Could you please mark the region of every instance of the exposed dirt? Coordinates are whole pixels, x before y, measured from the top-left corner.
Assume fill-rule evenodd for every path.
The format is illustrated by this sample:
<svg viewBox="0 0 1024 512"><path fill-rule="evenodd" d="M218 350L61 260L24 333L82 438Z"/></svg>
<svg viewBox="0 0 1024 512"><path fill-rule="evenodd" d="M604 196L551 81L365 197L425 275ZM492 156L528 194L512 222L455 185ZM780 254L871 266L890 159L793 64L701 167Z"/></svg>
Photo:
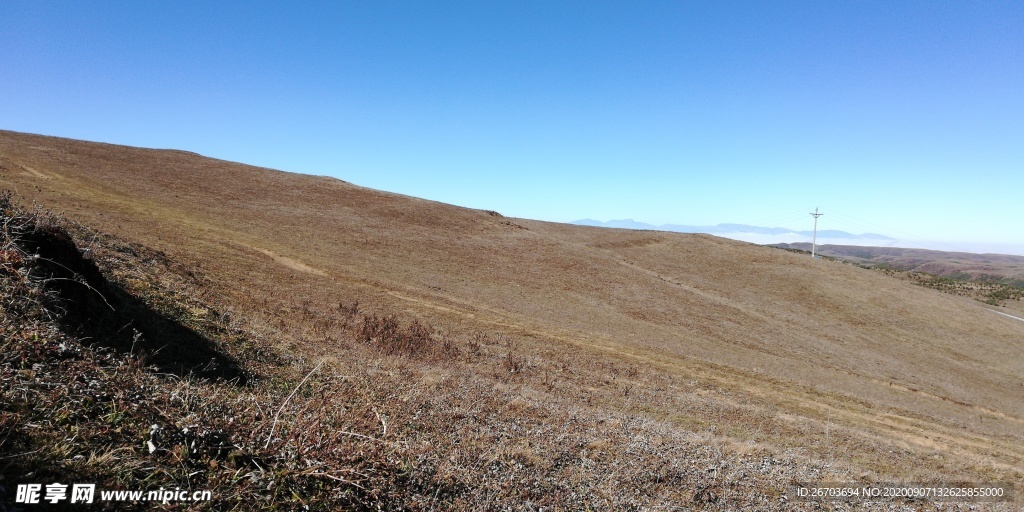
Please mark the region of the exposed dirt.
<svg viewBox="0 0 1024 512"><path fill-rule="evenodd" d="M299 271L318 275L325 276L326 272L309 266L299 261L279 255L267 249L256 248L257 251L270 257L275 261L288 268Z"/></svg>

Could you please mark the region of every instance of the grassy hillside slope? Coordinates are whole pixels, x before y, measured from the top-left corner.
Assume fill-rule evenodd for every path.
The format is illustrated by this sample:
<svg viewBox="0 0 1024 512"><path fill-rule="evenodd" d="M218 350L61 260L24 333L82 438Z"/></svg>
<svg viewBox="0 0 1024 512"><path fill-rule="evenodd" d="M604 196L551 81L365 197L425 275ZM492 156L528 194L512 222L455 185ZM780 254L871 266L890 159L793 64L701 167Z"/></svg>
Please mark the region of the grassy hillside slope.
<svg viewBox="0 0 1024 512"><path fill-rule="evenodd" d="M852 263L865 268L871 268L890 276L956 295L971 297L990 305L1005 309L1005 313L1024 318L1024 302L1020 301L1024 293L1024 256L996 254L982 254L888 247L875 247L824 245L819 247L819 254ZM810 243L773 244L784 249L810 251Z"/></svg>
<svg viewBox="0 0 1024 512"><path fill-rule="evenodd" d="M839 258L866 266L885 266L898 270L917 271L942 276L957 276L965 279L995 281L1001 281L1011 284L1017 283L1024 284L1024 256L997 254L985 254L890 247L848 246L842 245L818 245L819 254ZM809 251L812 245L804 242L790 244L776 244L780 246Z"/></svg>
<svg viewBox="0 0 1024 512"><path fill-rule="evenodd" d="M662 428L707 435L733 450L755 449L837 464L864 478L998 478L1021 482L1024 463L1024 323L987 312L975 302L926 289L856 267L704 235L603 229L524 220L363 188L331 178L296 175L169 150L150 150L0 131L0 185L84 225L161 251L173 260L206 276L205 291L218 299L220 308L246 318L249 328L274 332L274 345L299 357L346 360L352 341L336 324L341 312L357 300L362 311L432 324L464 352L479 356L460 363L461 370L512 388L516 395L550 404L556 410L577 406L652 420ZM423 387L451 373L426 369L415 376Z"/></svg>

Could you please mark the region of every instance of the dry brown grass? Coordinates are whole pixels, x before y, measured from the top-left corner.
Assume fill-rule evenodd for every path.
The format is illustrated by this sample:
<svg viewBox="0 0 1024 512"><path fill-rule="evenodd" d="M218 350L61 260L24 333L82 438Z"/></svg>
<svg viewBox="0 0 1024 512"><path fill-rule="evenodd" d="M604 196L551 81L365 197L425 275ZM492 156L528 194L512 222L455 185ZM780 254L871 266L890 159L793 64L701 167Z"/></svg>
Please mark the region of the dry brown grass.
<svg viewBox="0 0 1024 512"><path fill-rule="evenodd" d="M1018 317L1024 314L1024 256L946 252L930 250L881 247L837 246L821 246L819 253L825 258L836 260L875 270L886 275L954 295L972 298ZM810 254L810 244L777 244L772 246L793 252Z"/></svg>
<svg viewBox="0 0 1024 512"><path fill-rule="evenodd" d="M319 436L334 431L381 468L366 473L362 462L333 457L324 467L349 468L383 479L341 477L379 494L362 494L317 471L296 477L322 480L326 488L409 508L495 508L530 505L575 508L682 506L789 508L780 500L786 485L798 479L1008 480L1024 484L1024 361L1019 350L1023 326L983 311L973 303L858 268L708 236L610 230L521 220L365 189L328 178L298 176L170 151L148 150L0 132L0 183L79 222L164 254L181 272L155 268L147 279L115 266L132 290L167 290L197 322L209 311L251 340L241 362L266 354L295 366L266 364L265 402L248 438L266 442L267 419L315 363L326 357L327 363L283 410L277 451L297 458L308 445L326 449Z"/></svg>
<svg viewBox="0 0 1024 512"><path fill-rule="evenodd" d="M94 243L90 252L110 278L131 282L134 293L147 293L147 303L179 308L178 320L207 332L220 350L233 353L252 365L250 384L166 373L143 363L150 351L134 346L127 352L103 347L104 339L81 340L67 334L55 306L76 307L49 285L45 270L25 249L30 233L65 229L46 220L4 209L5 224L4 248L19 257L3 269L3 300L21 309L4 308L0 323L3 334L0 439L4 485L41 481L86 481L105 489L176 487L213 490L215 501L190 507L221 509L476 509L522 507L581 509L678 505L787 507L782 491L765 494L762 489L784 488L783 481L843 474L774 457L762 449L728 450L712 436L680 432L639 416L575 407L536 393L510 379L526 366L508 366L509 355L477 362L509 373L509 378L489 379L421 348L431 343L450 356L452 341L414 321L405 328L389 317L364 316L361 324L350 320L359 313L356 304L340 307L353 340L363 341L343 359L321 360L307 372L310 362L280 356L259 341L214 335L218 330L253 335L231 327L225 314L197 321L195 311L214 311L193 294L177 294L173 288L201 283L203 276L178 274L176 267L149 268L145 261L158 254L77 228ZM417 350L381 350L380 343L415 340ZM512 353L508 342L481 334L476 358L495 340ZM147 504L121 503L119 509L145 509ZM35 249L49 258L53 247L42 245Z"/></svg>
<svg viewBox="0 0 1024 512"><path fill-rule="evenodd" d="M889 247L874 247L831 245L818 245L819 254L838 258L869 267L885 267L905 271L915 271L944 277L959 276L965 279L995 281L1024 281L1024 255L983 254ZM777 244L782 247L810 251L810 244L802 243Z"/></svg>

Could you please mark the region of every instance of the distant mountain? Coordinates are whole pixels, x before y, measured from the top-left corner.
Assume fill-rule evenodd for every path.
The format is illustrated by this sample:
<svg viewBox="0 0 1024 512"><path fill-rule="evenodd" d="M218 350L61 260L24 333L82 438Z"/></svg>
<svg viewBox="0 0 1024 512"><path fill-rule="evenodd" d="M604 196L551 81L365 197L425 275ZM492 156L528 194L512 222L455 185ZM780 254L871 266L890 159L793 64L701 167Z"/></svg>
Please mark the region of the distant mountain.
<svg viewBox="0 0 1024 512"><path fill-rule="evenodd" d="M653 230L658 230L663 228L650 224L638 222L631 219L611 220L607 222L603 222L591 219L585 219L576 221L571 224L591 226L630 229Z"/></svg>
<svg viewBox="0 0 1024 512"><path fill-rule="evenodd" d="M639 222L632 219L611 220L606 222L589 219L585 219L572 222L571 224L601 227L647 230L657 230L688 233L705 233L725 236L743 234L810 237L814 234L811 230L798 231L779 227L765 227L740 224L725 223L714 226L697 226L666 224L660 226ZM890 241L896 240L883 235L873 233L853 234L844 231L834 230L819 230L816 235L821 239L871 240Z"/></svg>

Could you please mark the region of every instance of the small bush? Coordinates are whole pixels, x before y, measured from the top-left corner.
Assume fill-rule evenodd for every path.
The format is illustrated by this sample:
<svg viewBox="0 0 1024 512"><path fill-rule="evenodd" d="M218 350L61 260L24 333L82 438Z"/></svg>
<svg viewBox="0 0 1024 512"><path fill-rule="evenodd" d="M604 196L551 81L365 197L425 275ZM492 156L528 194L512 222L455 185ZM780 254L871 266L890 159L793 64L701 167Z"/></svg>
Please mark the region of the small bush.
<svg viewBox="0 0 1024 512"><path fill-rule="evenodd" d="M358 334L359 341L378 346L385 354L400 354L405 355L424 354L438 352L449 352L455 348L448 339L443 345L435 339L434 332L430 326L414 320L404 329L395 315L379 317L375 314L364 316Z"/></svg>

